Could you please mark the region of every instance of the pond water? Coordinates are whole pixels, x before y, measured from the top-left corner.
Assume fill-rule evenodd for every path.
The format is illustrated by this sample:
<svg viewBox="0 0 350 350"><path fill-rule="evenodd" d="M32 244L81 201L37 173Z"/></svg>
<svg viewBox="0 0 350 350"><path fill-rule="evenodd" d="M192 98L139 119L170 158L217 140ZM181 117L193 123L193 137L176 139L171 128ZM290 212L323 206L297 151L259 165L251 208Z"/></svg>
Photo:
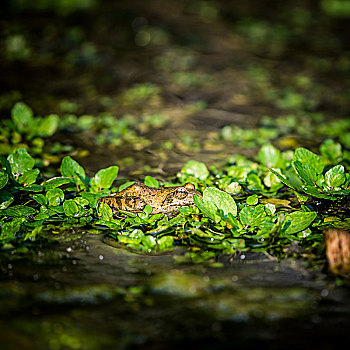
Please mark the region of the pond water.
<svg viewBox="0 0 350 350"><path fill-rule="evenodd" d="M288 259L279 262L264 254L245 253L235 256L220 256L217 261L223 265L217 267L194 264L185 258L185 251L180 249L168 254L156 255L140 254L106 244L100 235L84 234L77 239L37 250L30 255L11 251L1 254L1 324L0 338L3 349L59 349L63 348L90 349L114 349L137 348L144 349L173 348L187 345L200 346L206 349L259 346L276 349L282 345L287 348L314 346L320 349L327 349L339 346L350 338L346 330L350 314L350 297L348 288L337 286L324 272L307 267L305 262Z"/></svg>
<svg viewBox="0 0 350 350"><path fill-rule="evenodd" d="M268 1L168 1L166 7L158 0L121 2L89 0L59 6L60 1L42 2L37 6L21 5L21 1L6 2L1 30L6 37L6 48L1 61L0 111L7 117L14 101L23 100L34 108L37 114L109 114L119 117L129 113L137 115L163 113L169 118L167 127L141 129L140 135L149 141L145 147L134 141L114 148L109 145L96 145L90 131L77 135L63 132L53 138L85 152L74 153L89 174L113 164L120 164L120 177L138 179L150 174L163 179L175 175L189 158L204 161L209 165L236 153L254 156L256 149L218 142L217 134L221 127L232 124L245 128L256 127L262 117L294 114L299 112L334 113L330 117L346 115L350 111L349 88L349 45L342 18L334 17L331 7L310 1L304 6L288 1L275 7ZM169 349L192 345L201 349L262 348L335 348L349 342L350 294L348 283L328 273L325 260L317 264L293 256L279 261L269 254L248 252L219 256L209 263L194 263L185 248L180 247L166 254L146 254L115 246L103 234L97 235L77 230L51 243L38 242L25 250L18 248L2 249L0 253L0 349ZM145 89L144 95L122 95L129 88L150 82L160 90ZM290 134L293 147L312 144L316 141Z"/></svg>

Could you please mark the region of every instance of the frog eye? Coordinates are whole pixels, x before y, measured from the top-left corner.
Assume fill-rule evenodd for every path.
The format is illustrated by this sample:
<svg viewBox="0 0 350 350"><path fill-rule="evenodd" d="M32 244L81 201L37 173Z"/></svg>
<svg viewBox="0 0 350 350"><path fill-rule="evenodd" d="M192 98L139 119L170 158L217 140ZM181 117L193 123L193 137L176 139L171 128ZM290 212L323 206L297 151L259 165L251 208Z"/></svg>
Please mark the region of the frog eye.
<svg viewBox="0 0 350 350"><path fill-rule="evenodd" d="M186 183L184 186L186 189L190 191L195 189L195 186L191 183Z"/></svg>
<svg viewBox="0 0 350 350"><path fill-rule="evenodd" d="M182 187L180 188L178 188L175 192L175 197L178 199L184 199L187 195L188 193L186 189Z"/></svg>

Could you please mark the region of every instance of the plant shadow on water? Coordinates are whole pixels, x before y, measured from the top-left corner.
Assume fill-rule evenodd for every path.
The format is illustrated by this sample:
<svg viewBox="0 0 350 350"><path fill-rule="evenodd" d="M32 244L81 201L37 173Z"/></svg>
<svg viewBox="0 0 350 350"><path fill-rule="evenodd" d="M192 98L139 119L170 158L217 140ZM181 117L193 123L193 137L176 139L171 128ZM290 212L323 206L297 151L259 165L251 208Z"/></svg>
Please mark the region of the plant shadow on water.
<svg viewBox="0 0 350 350"><path fill-rule="evenodd" d="M16 0L5 2L4 13L6 18L0 28L5 39L1 44L0 110L5 117L1 119L0 170L1 215L0 290L0 343L2 349L170 349L186 345L204 348L307 348L330 349L349 343L350 297L348 280L328 274L321 230L332 226L349 230L349 166L350 162L349 83L349 49L344 21L350 16L348 2L327 0L302 6L289 0L271 9L270 1L167 1L167 9L158 0L118 2L97 0L28 2ZM97 205L99 192L110 196L122 182L142 179L148 186L171 185L192 181L204 196L194 198L195 208L182 208L177 216L150 216L149 207L142 213L115 217L108 206Z"/></svg>

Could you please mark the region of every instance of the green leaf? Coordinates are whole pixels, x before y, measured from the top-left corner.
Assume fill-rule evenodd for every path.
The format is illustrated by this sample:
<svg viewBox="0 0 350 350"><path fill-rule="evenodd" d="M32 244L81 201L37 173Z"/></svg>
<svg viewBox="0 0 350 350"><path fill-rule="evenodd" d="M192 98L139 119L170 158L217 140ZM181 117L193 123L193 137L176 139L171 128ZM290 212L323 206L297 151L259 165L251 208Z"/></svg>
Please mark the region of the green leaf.
<svg viewBox="0 0 350 350"><path fill-rule="evenodd" d="M42 184L45 188L47 190L53 189L58 187L62 185L70 183L72 181L68 178L64 177L54 177L43 182Z"/></svg>
<svg viewBox="0 0 350 350"><path fill-rule="evenodd" d="M40 172L40 170L38 169L33 169L26 171L23 175L18 178L18 181L19 183L24 185L25 186L31 184L33 184L36 180Z"/></svg>
<svg viewBox="0 0 350 350"><path fill-rule="evenodd" d="M73 182L79 185L84 185L82 186L86 187L85 183L86 175L84 170L82 166L78 165L80 164L74 160L69 156L67 156L63 158L61 165L61 172L63 177L71 178Z"/></svg>
<svg viewBox="0 0 350 350"><path fill-rule="evenodd" d="M247 176L248 189L252 191L264 191L264 187L260 178L257 174L253 173L252 173Z"/></svg>
<svg viewBox="0 0 350 350"><path fill-rule="evenodd" d="M57 188L52 189L48 190L46 196L48 200L49 205L52 206L57 206L61 204L61 203L64 199L64 193L61 189Z"/></svg>
<svg viewBox="0 0 350 350"><path fill-rule="evenodd" d="M23 174L27 171L32 169L35 163L35 160L30 156L25 148L19 148L12 154L8 155L8 160L10 164L12 173L16 175Z"/></svg>
<svg viewBox="0 0 350 350"><path fill-rule="evenodd" d="M292 162L294 168L302 180L304 180L307 184L311 185L315 185L319 175L312 166L308 164L304 164L301 162L297 160L296 160Z"/></svg>
<svg viewBox="0 0 350 350"><path fill-rule="evenodd" d="M48 200L46 196L42 194L33 194L29 196L38 203L43 206L46 206L48 202Z"/></svg>
<svg viewBox="0 0 350 350"><path fill-rule="evenodd" d="M228 214L235 216L237 215L237 207L235 202L233 198L226 192L220 190L215 187L209 187L204 190L203 195L203 199L196 195L193 196L194 202L197 207L207 216L215 222L219 222L221 217L219 214L219 210L221 210L224 218L227 218Z"/></svg>
<svg viewBox="0 0 350 350"><path fill-rule="evenodd" d="M146 176L144 180L145 185L152 187L158 188L159 186L159 182L157 180L150 176Z"/></svg>
<svg viewBox="0 0 350 350"><path fill-rule="evenodd" d="M118 191L121 191L129 187L136 182L134 181L129 181L119 186Z"/></svg>
<svg viewBox="0 0 350 350"><path fill-rule="evenodd" d="M276 175L279 180L287 186L297 191L302 191L302 187L303 183L294 170L295 169L288 170L284 170L282 175L278 170L280 169L275 169L269 168L270 171L275 175Z"/></svg>
<svg viewBox="0 0 350 350"><path fill-rule="evenodd" d="M343 155L342 148L341 144L331 139L328 139L324 141L320 147L320 151L322 155L329 163L334 164L339 163L342 159Z"/></svg>
<svg viewBox="0 0 350 350"><path fill-rule="evenodd" d="M24 218L23 218L17 217L19 218L14 218L14 219L1 225L1 235L0 239L5 241L10 240L15 238L16 233L18 233L24 220Z"/></svg>
<svg viewBox="0 0 350 350"><path fill-rule="evenodd" d="M316 188L312 185L305 185L307 186L303 186L303 191L307 194L317 198L320 198L332 200L336 200L337 198L333 196L323 193L322 193Z"/></svg>
<svg viewBox="0 0 350 350"><path fill-rule="evenodd" d="M20 187L20 190L23 191L40 192L42 192L44 190L43 186L35 184L31 184L23 187Z"/></svg>
<svg viewBox="0 0 350 350"><path fill-rule="evenodd" d="M24 238L24 240L29 240L27 239L33 240L37 237L35 236L39 236L42 231L44 227L43 225L39 224L34 229L28 232Z"/></svg>
<svg viewBox="0 0 350 350"><path fill-rule="evenodd" d="M256 195L252 195L248 197L247 196L246 203L249 205L254 205L258 204L258 195L254 194Z"/></svg>
<svg viewBox="0 0 350 350"><path fill-rule="evenodd" d="M10 192L3 190L1 190L0 193L0 209L5 209L10 206L10 205L14 200L14 196Z"/></svg>
<svg viewBox="0 0 350 350"><path fill-rule="evenodd" d="M295 150L294 158L304 165L308 165L313 168L317 174L322 174L324 167L324 163L321 157L305 148L299 148Z"/></svg>
<svg viewBox="0 0 350 350"><path fill-rule="evenodd" d="M98 206L98 210L97 210L99 218L105 221L111 221L113 218L113 212L109 205L103 202L100 202Z"/></svg>
<svg viewBox="0 0 350 350"><path fill-rule="evenodd" d="M189 175L192 175L200 179L200 180L204 180L209 176L209 172L205 164L202 162L197 161L193 160L189 160L181 171L182 172Z"/></svg>
<svg viewBox="0 0 350 350"><path fill-rule="evenodd" d="M317 212L309 212L295 211L295 212L288 214L285 219L282 229L286 234L293 234L301 231L305 229L314 221L317 216Z"/></svg>
<svg viewBox="0 0 350 350"><path fill-rule="evenodd" d="M204 201L208 201L212 203L219 209L223 211L224 215L225 216L226 216L230 213L234 216L238 215L237 214L237 206L234 199L231 196L231 195L224 191L219 190L215 187L210 187L205 189L203 193L203 197Z"/></svg>
<svg viewBox="0 0 350 350"><path fill-rule="evenodd" d="M161 251L165 251L173 248L174 241L174 237L170 236L164 236L158 239L157 238L157 243L160 250Z"/></svg>
<svg viewBox="0 0 350 350"><path fill-rule="evenodd" d="M89 202L90 206L93 207L94 207L98 199L98 196L97 198L96 194L88 192L81 192L81 197Z"/></svg>
<svg viewBox="0 0 350 350"><path fill-rule="evenodd" d="M0 215L4 215L14 217L21 217L35 214L37 211L33 208L26 206L22 205L18 205L6 209L1 212L0 211Z"/></svg>
<svg viewBox="0 0 350 350"><path fill-rule="evenodd" d="M52 114L44 118L38 123L37 130L37 135L41 137L46 137L51 136L57 131L59 123L59 117L56 115Z"/></svg>
<svg viewBox="0 0 350 350"><path fill-rule="evenodd" d="M63 207L65 215L70 216L75 216L79 213L79 209L77 203L72 199L67 199L69 200L65 200L63 204Z"/></svg>
<svg viewBox="0 0 350 350"><path fill-rule="evenodd" d="M338 187L340 187L345 181L346 180L345 171L344 167L341 165L337 165L330 169L325 173L325 181L328 186L332 189Z"/></svg>
<svg viewBox="0 0 350 350"><path fill-rule="evenodd" d="M157 243L156 238L150 235L146 235L142 237L141 241L143 245L144 245L147 250L152 250L152 248L154 248Z"/></svg>
<svg viewBox="0 0 350 350"><path fill-rule="evenodd" d="M193 195L193 200L195 204L204 214L210 218L215 222L219 222L220 221L220 217L221 216L217 215L217 207L212 203L208 201L205 201L197 195Z"/></svg>
<svg viewBox="0 0 350 350"><path fill-rule="evenodd" d="M34 121L33 112L31 108L25 104L21 102L17 102L12 109L11 113L12 119L15 125L19 132L24 132L24 133L28 131L32 125L33 121Z"/></svg>
<svg viewBox="0 0 350 350"><path fill-rule="evenodd" d="M243 225L251 227L255 227L260 225L265 219L267 215L265 211L265 209L264 205L260 204L261 205L253 206L244 206L240 212L239 215L240 220Z"/></svg>
<svg viewBox="0 0 350 350"><path fill-rule="evenodd" d="M280 151L272 145L271 144L267 144L262 146L258 154L258 160L267 167L276 167L278 163L280 160Z"/></svg>
<svg viewBox="0 0 350 350"><path fill-rule="evenodd" d="M99 170L95 175L93 179L93 183L99 188L105 189L111 187L118 174L118 170L119 170L118 166L111 166L107 168Z"/></svg>
<svg viewBox="0 0 350 350"><path fill-rule="evenodd" d="M3 171L0 171L0 189L1 189L7 184L9 177L7 173Z"/></svg>
<svg viewBox="0 0 350 350"><path fill-rule="evenodd" d="M1 155L0 156L0 170L5 173L11 178L12 174L11 170L11 166L9 162L6 158Z"/></svg>

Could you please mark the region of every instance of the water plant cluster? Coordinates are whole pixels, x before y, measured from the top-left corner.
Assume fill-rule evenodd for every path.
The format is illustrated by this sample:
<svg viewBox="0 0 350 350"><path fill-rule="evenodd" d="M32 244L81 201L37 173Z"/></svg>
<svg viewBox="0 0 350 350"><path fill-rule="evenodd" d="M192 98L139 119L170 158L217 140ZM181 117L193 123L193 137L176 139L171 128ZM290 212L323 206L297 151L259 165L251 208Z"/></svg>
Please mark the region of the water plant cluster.
<svg viewBox="0 0 350 350"><path fill-rule="evenodd" d="M234 253L238 251L252 250L265 251L277 256L283 255L292 243L311 248L318 247L323 240L322 229L330 226L350 229L350 221L348 200L350 192L349 155L339 142L329 139L322 143L317 154L303 147L282 152L270 143L263 144L254 160L235 153L219 165L208 165L195 160L188 161L174 178L165 179L162 183L150 176L143 178L146 185L155 187L191 182L203 193L203 197L194 196L195 206L180 208L176 215L151 214L152 208L147 206L142 213L136 214L121 212L116 216L107 204L98 202L99 198L127 187L133 182L127 182L118 187L113 187L120 168L116 165L98 171L93 177L87 176L83 167L70 156L63 157L60 166L60 173L50 178L44 178L38 165L43 165L32 156L38 154L37 145L43 145L45 138L55 133L59 125L58 117L53 115L42 118L34 118L30 108L20 103L14 106L11 120L4 121L3 139L12 140L7 144L14 149L0 158L0 215L1 231L0 242L3 247L23 246L44 239L70 239L71 232L78 228L82 232L106 233L118 244L146 252L160 252L170 250L179 245L188 247L188 255L192 260L203 261L220 253Z"/></svg>

